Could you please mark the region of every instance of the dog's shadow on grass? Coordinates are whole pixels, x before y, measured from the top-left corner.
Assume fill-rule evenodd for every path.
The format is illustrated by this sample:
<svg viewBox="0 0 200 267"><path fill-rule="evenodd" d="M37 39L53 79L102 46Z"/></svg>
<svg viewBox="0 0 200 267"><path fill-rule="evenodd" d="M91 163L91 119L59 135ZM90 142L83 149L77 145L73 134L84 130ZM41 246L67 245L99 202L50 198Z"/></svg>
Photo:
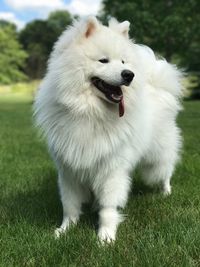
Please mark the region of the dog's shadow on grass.
<svg viewBox="0 0 200 267"><path fill-rule="evenodd" d="M160 187L159 185L151 187L146 185L139 179L137 179L137 180L133 182L131 193L131 195L136 196L150 195L155 194L159 194L160 192Z"/></svg>
<svg viewBox="0 0 200 267"><path fill-rule="evenodd" d="M4 198L2 204L4 208L4 219L6 223L16 223L23 222L40 227L44 228L48 227L53 228L57 227L61 224L62 218L62 205L60 200L57 182L56 173L52 172L51 174L44 175L40 181L32 188L30 184L30 190L22 190L15 194L11 194ZM81 217L81 222L85 225L92 225L96 227L97 221L97 213L92 210L92 203L83 206L84 213Z"/></svg>
<svg viewBox="0 0 200 267"><path fill-rule="evenodd" d="M32 225L37 225L37 227L49 227L53 228L58 226L61 222L62 218L62 207L59 196L56 175L55 171L50 174L46 175L31 189L31 184L30 186L30 190L22 190L18 193L9 195L9 198L3 200L3 205L6 211L5 214L5 221L12 223L22 221ZM92 210L92 203L83 207L83 214L79 223L97 228L97 223L98 218L97 211ZM155 189L150 188L145 186L140 180L136 180L133 184L131 194L131 196L136 196L137 197L141 195L151 194L155 193ZM132 201L132 197L131 197L130 201Z"/></svg>
<svg viewBox="0 0 200 267"><path fill-rule="evenodd" d="M62 214L62 208L59 200L59 196L56 178L56 175L53 171L51 174L45 175L38 181L36 185L31 184L24 189L21 190L15 194L10 194L7 198L3 200L3 204L6 209L6 213L7 219L11 222L18 222L19 220L24 221L28 223L36 225L41 226L48 222L48 223L52 223L60 219L60 214Z"/></svg>

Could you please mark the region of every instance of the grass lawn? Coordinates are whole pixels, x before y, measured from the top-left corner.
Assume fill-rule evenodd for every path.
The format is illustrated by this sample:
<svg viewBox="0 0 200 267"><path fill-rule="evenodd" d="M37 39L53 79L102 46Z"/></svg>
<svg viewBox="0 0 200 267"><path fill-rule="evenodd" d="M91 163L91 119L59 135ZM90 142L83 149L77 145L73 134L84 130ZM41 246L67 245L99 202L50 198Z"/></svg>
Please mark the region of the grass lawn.
<svg viewBox="0 0 200 267"><path fill-rule="evenodd" d="M88 211L82 217L77 227L72 227L62 239L55 240L52 233L61 221L62 211L57 190L56 171L48 155L45 145L37 136L37 132L32 126L31 99L18 99L2 98L0 102L0 222L0 266L4 267L17 266L72 266L89 266L93 267L100 266L116 267L120 266L153 267L179 267L200 266L200 102L184 102L185 109L181 114L178 120L183 132L185 142L182 162L178 167L172 181L173 193L170 197L164 198L159 194L143 186L138 179L134 180L133 189L124 213L128 215L124 223L120 225L116 242L113 246L105 247L98 247L95 231L97 223L97 216Z"/></svg>

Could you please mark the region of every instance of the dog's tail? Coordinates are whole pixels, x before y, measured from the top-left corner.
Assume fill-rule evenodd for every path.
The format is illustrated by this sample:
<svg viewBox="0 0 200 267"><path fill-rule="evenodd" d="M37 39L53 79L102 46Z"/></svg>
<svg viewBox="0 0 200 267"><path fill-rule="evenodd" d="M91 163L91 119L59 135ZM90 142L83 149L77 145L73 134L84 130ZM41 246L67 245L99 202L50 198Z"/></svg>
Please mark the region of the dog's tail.
<svg viewBox="0 0 200 267"><path fill-rule="evenodd" d="M149 84L151 84L154 88L159 90L161 89L167 91L174 96L179 98L183 96L184 95L184 91L183 80L184 75L183 71L177 69L176 65L175 65L168 63L165 59L161 58L155 56L154 52L149 47L142 45L135 45L136 49L137 47L141 59L144 64L144 69L146 69L146 73Z"/></svg>
<svg viewBox="0 0 200 267"><path fill-rule="evenodd" d="M154 66L152 70L151 81L150 81L154 88L162 89L167 91L176 97L180 98L184 95L183 76L184 76L182 71L178 70L178 68L174 65L169 63L164 59L156 59Z"/></svg>

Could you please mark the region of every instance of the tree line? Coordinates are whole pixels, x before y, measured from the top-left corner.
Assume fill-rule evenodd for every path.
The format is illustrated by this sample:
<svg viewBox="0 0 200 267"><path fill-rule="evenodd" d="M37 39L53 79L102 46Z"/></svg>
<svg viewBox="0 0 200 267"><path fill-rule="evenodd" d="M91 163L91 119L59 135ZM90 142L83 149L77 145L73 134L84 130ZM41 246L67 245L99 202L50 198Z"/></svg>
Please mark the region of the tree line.
<svg viewBox="0 0 200 267"><path fill-rule="evenodd" d="M22 80L33 79L41 79L44 75L46 68L47 61L52 49L55 42L67 26L72 23L73 17L69 12L65 11L56 11L51 13L46 20L34 20L26 24L25 28L18 32L15 25L9 22L1 20L0 23L0 83L8 84L12 82L17 82Z"/></svg>
<svg viewBox="0 0 200 267"><path fill-rule="evenodd" d="M138 42L149 46L160 55L166 57L168 61L174 62L187 71L199 72L200 44L200 17L198 11L200 8L200 1L196 0L189 0L185 1L181 0L122 0L103 0L102 10L99 12L98 17L102 22L107 23L110 17L116 17L119 21L128 20L131 22L130 36ZM74 18L69 12L60 10L51 13L46 20L35 20L26 24L25 28L18 32L13 24L0 20L0 83L9 83L19 81L26 79L39 79L43 77L45 72L48 57L51 52L54 43L66 27L71 24Z"/></svg>

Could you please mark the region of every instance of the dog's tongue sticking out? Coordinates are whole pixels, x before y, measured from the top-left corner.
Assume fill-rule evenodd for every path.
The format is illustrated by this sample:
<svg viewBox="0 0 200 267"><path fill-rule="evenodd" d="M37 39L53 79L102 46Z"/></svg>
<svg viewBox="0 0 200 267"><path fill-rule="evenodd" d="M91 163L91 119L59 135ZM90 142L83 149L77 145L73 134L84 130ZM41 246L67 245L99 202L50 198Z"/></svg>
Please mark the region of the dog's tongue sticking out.
<svg viewBox="0 0 200 267"><path fill-rule="evenodd" d="M119 103L119 117L122 117L124 114L124 101L123 97L122 97Z"/></svg>

